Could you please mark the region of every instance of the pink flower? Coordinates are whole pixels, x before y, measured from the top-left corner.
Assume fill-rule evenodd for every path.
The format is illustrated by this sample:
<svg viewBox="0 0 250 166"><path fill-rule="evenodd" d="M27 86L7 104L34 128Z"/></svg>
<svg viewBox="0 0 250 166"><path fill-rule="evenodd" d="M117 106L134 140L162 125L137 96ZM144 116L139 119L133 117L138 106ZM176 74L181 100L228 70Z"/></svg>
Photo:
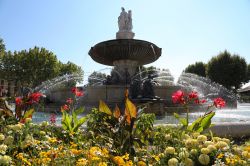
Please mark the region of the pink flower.
<svg viewBox="0 0 250 166"><path fill-rule="evenodd" d="M15 100L16 105L19 106L23 103L22 98L21 97L17 97Z"/></svg>
<svg viewBox="0 0 250 166"><path fill-rule="evenodd" d="M218 97L220 98L215 98L214 101L214 106L218 108L219 107L220 108L225 107L225 102L222 98Z"/></svg>
<svg viewBox="0 0 250 166"><path fill-rule="evenodd" d="M55 124L56 122L56 116L53 112L50 116L50 122L51 124Z"/></svg>
<svg viewBox="0 0 250 166"><path fill-rule="evenodd" d="M192 93L191 91L188 95L189 99L197 99L198 97L198 96L197 92L192 91Z"/></svg>
<svg viewBox="0 0 250 166"><path fill-rule="evenodd" d="M184 96L184 92L180 90L177 91L172 94L172 99L173 103L177 103L184 104L185 102Z"/></svg>

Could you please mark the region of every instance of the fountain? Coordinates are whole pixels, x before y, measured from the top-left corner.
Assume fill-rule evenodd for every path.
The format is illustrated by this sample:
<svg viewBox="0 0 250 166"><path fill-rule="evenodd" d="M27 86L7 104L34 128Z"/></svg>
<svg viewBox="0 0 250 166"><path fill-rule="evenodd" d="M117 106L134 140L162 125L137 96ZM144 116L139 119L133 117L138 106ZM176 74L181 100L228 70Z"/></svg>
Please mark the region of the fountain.
<svg viewBox="0 0 250 166"><path fill-rule="evenodd" d="M166 75L158 76L158 80L157 80L155 75L149 75L144 79L140 77L140 73L136 73L140 66L146 65L151 63L157 60L161 55L162 49L157 46L153 43L143 40L134 39L135 33L132 32L132 13L130 9L127 13L123 7L122 12L118 18L118 22L119 30L116 34L116 39L101 42L95 45L89 50L89 54L92 59L98 63L114 67L111 73L107 78L103 85L95 86L87 86L86 90L88 93L84 100L84 104L97 104L100 99L105 100L109 104L122 102L124 98L124 93L125 89L130 89L130 96L134 102L139 103L157 102L160 107L157 107L157 110L160 110L161 114L163 113L164 104L172 102L167 102L166 96L171 96L171 93L179 88L178 86L170 86L158 85L158 81L159 81L166 79ZM167 72L169 77L173 78L169 73L169 71L165 71Z"/></svg>
<svg viewBox="0 0 250 166"><path fill-rule="evenodd" d="M172 113L177 111L181 111L183 108L172 104L171 97L172 93L180 89L189 92L194 90L200 93L202 98L205 98L212 103L212 99L216 97L223 97L234 109L237 105L237 99L234 94L222 86L218 84L211 82L211 80L188 73L182 73L177 83L174 83L174 78L167 69L163 70L141 71L140 70L143 65L149 64L157 60L161 55L162 49L153 43L143 40L134 39L135 33L132 32L132 12L130 11L127 13L123 7L122 11L118 19L119 30L116 34L116 39L101 42L95 45L89 50L89 54L92 59L97 62L108 66L112 66L113 68L109 75L105 78L91 77L93 79L97 80L96 83L82 87L84 91L84 96L79 103L86 108L91 108L98 105L99 100L103 100L109 105L120 104L121 107L124 100L124 93L126 89L130 89L130 97L137 106L148 107L143 111L148 112L152 112L163 117L158 121L160 123L174 123ZM249 118L241 117L241 121L239 123L232 110L225 110L225 114L218 114L222 116L215 119L218 123L212 128L219 135L227 134L236 135L249 135ZM63 76L47 82L36 88L36 90L47 93L54 102L64 102L70 95L70 91L54 90L55 86L66 81L74 79L78 79L78 76L68 75L70 76ZM199 112L197 106L195 106L195 112L189 114L194 116L193 120L197 117ZM240 110L242 115L248 114L249 111L244 110L244 107L240 106ZM232 117L227 121L228 112L232 113ZM222 117L226 123L222 123ZM239 127L241 131L237 131ZM233 124L231 120L235 121ZM165 119L169 117L170 119Z"/></svg>

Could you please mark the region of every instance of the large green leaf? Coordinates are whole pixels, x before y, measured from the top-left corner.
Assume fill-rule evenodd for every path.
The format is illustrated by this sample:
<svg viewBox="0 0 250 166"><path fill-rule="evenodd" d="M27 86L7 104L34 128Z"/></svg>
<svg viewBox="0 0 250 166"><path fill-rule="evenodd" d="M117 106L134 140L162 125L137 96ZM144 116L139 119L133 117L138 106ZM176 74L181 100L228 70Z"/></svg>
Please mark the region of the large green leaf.
<svg viewBox="0 0 250 166"><path fill-rule="evenodd" d="M215 112L212 112L210 113L203 118L201 122L201 126L202 126L204 130L210 127L211 125L211 120L215 114Z"/></svg>

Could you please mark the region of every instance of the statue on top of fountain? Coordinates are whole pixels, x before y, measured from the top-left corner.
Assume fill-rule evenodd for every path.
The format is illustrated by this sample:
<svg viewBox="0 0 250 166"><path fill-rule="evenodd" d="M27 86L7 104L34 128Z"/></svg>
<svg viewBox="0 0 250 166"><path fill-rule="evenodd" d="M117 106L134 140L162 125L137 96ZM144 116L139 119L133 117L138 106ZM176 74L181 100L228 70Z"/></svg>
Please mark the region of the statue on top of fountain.
<svg viewBox="0 0 250 166"><path fill-rule="evenodd" d="M133 26L132 23L132 11L130 10L127 11L129 12L126 12L124 7L121 8L122 10L119 17L118 18L118 24L119 30L116 35L116 38L119 39L133 39L134 35L134 33L132 31Z"/></svg>

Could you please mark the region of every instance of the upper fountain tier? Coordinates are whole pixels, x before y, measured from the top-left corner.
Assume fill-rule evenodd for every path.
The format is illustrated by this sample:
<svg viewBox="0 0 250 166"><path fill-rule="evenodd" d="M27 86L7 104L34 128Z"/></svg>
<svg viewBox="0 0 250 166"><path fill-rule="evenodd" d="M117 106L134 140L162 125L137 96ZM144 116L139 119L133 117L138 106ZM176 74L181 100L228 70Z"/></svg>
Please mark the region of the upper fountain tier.
<svg viewBox="0 0 250 166"><path fill-rule="evenodd" d="M116 61L125 60L129 60L137 62L137 65L143 65L151 63L157 60L161 55L161 48L158 47L154 44L150 42L141 40L131 39L117 39L115 40L110 40L98 43L93 47L90 49L89 54L93 60L99 63L106 65L114 66Z"/></svg>
<svg viewBox="0 0 250 166"><path fill-rule="evenodd" d="M118 26L119 30L116 34L116 40L110 40L99 43L90 49L89 54L93 60L97 62L105 65L116 66L125 68L129 68L142 65L148 64L153 62L157 60L161 55L161 49L154 44L150 42L141 40L137 40L133 39L135 34L132 31L133 26L132 23L132 12L130 9L127 13L122 6L122 10L118 19Z"/></svg>

